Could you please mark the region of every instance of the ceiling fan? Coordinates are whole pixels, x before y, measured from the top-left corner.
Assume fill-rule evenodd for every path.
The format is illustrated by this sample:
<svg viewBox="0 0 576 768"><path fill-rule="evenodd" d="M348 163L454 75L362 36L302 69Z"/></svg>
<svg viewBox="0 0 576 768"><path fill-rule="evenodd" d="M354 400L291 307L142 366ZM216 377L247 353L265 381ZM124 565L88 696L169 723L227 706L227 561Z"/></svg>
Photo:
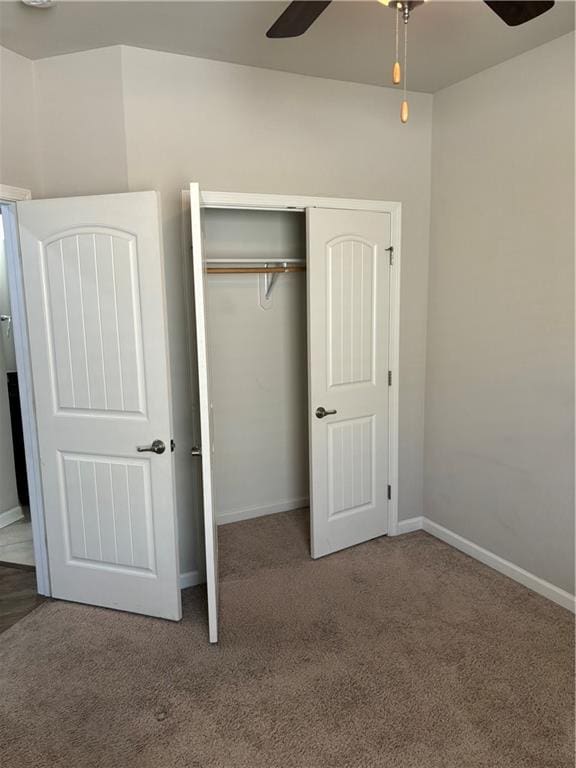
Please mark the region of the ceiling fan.
<svg viewBox="0 0 576 768"><path fill-rule="evenodd" d="M396 11L395 44L395 58L392 71L392 84L396 86L402 84L402 99L400 109L400 119L403 124L408 123L409 113L406 72L407 66L408 34L408 22L413 10L423 4L426 0L377 0L383 5L391 8ZM284 11L266 33L268 38L289 38L299 36L306 32L313 23L330 4L332 0L317 1L313 0L294 0ZM531 1L483 0L483 2L509 26L519 26L541 15L551 9L555 4L552 0L544 1ZM400 40L399 29L399 17L403 22L403 67L400 62L399 47Z"/></svg>
<svg viewBox="0 0 576 768"><path fill-rule="evenodd" d="M317 1L313 0L297 0L291 2L281 15L265 34L270 38L285 38L296 37L304 34L326 8L331 4L332 0ZM555 3L551 0L518 2L501 0L483 0L488 7L494 12L509 26L517 26L525 23L541 15L553 7ZM412 8L421 4L422 0L418 1L402 3ZM388 5L387 1L382 4Z"/></svg>

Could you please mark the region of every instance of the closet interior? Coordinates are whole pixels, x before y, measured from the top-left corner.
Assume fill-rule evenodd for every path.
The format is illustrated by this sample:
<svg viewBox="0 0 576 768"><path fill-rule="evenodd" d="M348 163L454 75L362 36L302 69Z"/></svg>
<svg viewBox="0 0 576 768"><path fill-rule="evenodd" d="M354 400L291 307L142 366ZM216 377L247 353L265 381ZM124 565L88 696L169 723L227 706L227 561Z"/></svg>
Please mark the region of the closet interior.
<svg viewBox="0 0 576 768"><path fill-rule="evenodd" d="M303 211L254 210L223 208L203 208L202 213L206 275L206 314L211 393L213 408L213 441L214 447L213 478L216 522L222 524L309 506L306 254L306 219Z"/></svg>

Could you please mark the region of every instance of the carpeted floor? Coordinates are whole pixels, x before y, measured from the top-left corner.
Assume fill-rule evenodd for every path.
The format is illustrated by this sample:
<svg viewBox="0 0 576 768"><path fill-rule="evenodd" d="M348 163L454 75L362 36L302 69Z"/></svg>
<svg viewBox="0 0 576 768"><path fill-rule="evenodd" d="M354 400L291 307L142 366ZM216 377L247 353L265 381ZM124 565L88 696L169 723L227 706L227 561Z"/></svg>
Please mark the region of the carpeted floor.
<svg viewBox="0 0 576 768"><path fill-rule="evenodd" d="M308 558L305 513L288 513L220 528L222 625L220 646L207 645L202 588L185 592L185 619L179 624L55 601L44 604L0 636L0 761L3 768L491 768L567 768L574 766L573 717L573 624L569 613L424 533L379 539L318 561Z"/></svg>

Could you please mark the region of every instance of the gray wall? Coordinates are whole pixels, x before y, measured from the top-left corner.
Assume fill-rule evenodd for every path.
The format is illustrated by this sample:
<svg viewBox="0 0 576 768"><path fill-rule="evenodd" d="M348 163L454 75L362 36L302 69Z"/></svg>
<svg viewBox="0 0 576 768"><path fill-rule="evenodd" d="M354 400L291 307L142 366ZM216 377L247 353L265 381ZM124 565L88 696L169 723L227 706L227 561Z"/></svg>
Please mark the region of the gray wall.
<svg viewBox="0 0 576 768"><path fill-rule="evenodd" d="M401 339L400 484L399 494L400 516L409 517L422 512L423 424L430 177L431 96L415 93L412 98L412 122L403 127L398 120L399 94L389 89L332 81L132 48L122 48L122 54L129 183L131 189L158 188L162 191L169 294L173 374L177 428L187 424L189 395L181 387L185 357L181 287L180 201L178 192L191 180L199 181L204 189L336 196L398 200L404 203ZM180 494L183 499L190 476L188 456L176 457ZM188 510L182 510L182 532L186 530Z"/></svg>
<svg viewBox="0 0 576 768"><path fill-rule="evenodd" d="M37 129L35 108L34 64L29 60L0 46L0 184L30 189L35 193L40 193L38 157L37 152Z"/></svg>
<svg viewBox="0 0 576 768"><path fill-rule="evenodd" d="M424 513L432 520L562 588L574 592L574 37L573 33L434 94L432 212L426 406Z"/></svg>
<svg viewBox="0 0 576 768"><path fill-rule="evenodd" d="M191 180L199 181L204 189L317 195L400 200L404 203L401 333L400 516L406 518L422 514L424 405L432 96L420 94L411 95L411 122L403 127L398 120L399 94L393 90L289 74L133 48L118 47L44 59L34 63L38 93L38 122L45 130L40 153L44 196L156 188L162 193L176 443L176 482L180 500L181 567L184 572L196 569L199 559L197 520L197 481L190 467L189 444L195 423L189 378L184 291L182 287L182 225L180 192ZM96 107L90 108L91 93Z"/></svg>
<svg viewBox="0 0 576 768"><path fill-rule="evenodd" d="M127 153L124 119L120 48L115 47L95 50L83 54L55 57L34 62L38 126L38 145L42 183L41 197L52 197L121 192L128 191Z"/></svg>
<svg viewBox="0 0 576 768"><path fill-rule="evenodd" d="M392 90L299 76L131 48L110 48L31 62L2 51L1 182L27 187L44 196L158 188L162 194L175 410L176 463L184 572L198 565L195 483L186 449L195 426L189 382L182 273L182 222L179 190L195 179L206 189L334 195L402 200L404 207L401 337L400 517L426 516L561 587L572 590L573 504L573 108L573 34L487 71L435 95L433 221L429 231L432 97L414 94L409 125L398 125L398 94ZM429 238L432 243L426 409L425 508L423 501L424 408ZM36 76L37 122L43 138L36 139L31 111Z"/></svg>

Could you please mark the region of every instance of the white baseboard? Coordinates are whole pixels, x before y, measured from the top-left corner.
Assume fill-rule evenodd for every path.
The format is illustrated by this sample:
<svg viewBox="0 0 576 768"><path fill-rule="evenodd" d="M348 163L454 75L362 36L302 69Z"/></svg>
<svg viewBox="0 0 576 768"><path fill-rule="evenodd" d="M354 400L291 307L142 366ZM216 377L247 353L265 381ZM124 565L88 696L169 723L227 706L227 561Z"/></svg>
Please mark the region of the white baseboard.
<svg viewBox="0 0 576 768"><path fill-rule="evenodd" d="M415 517L398 521L395 535L401 535L419 530L423 530L459 550L574 613L576 608L576 599L574 595L544 580L425 517ZM217 521L219 525L289 510L301 508L308 505L308 499L304 498L278 504L271 507L252 508L227 514ZM204 578L196 571L180 574L180 588L195 586L204 582Z"/></svg>
<svg viewBox="0 0 576 768"><path fill-rule="evenodd" d="M194 570L180 574L180 588L183 589L195 586L205 582L205 578L203 578L198 570Z"/></svg>
<svg viewBox="0 0 576 768"><path fill-rule="evenodd" d="M483 563L488 566L522 584L528 588L569 610L575 613L575 596L491 552L438 524L424 517L422 521L423 530Z"/></svg>
<svg viewBox="0 0 576 768"><path fill-rule="evenodd" d="M223 525L277 513L290 511L303 508L309 506L309 497L304 497L296 499L287 500L271 505L247 508L218 514L216 518L217 525Z"/></svg>
<svg viewBox="0 0 576 768"><path fill-rule="evenodd" d="M24 516L21 506L17 506L13 508L4 512L0 513L0 529L5 527L23 518Z"/></svg>
<svg viewBox="0 0 576 768"><path fill-rule="evenodd" d="M423 529L423 519L425 518L421 517L415 517L403 520L398 520L397 522L395 532L391 535L401 535Z"/></svg>

